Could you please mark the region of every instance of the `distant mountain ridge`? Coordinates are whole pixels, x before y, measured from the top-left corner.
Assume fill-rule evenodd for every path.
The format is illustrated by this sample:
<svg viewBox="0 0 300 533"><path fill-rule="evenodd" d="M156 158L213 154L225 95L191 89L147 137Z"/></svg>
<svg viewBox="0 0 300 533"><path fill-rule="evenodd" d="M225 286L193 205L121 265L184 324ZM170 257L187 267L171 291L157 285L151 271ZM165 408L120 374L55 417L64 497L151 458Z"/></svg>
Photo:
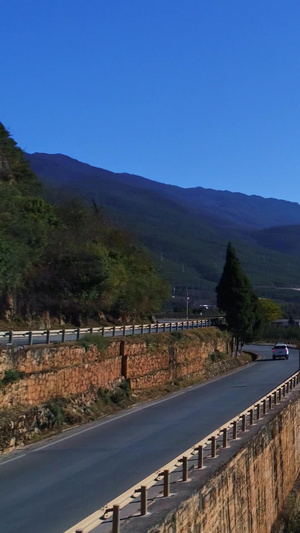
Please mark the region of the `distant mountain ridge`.
<svg viewBox="0 0 300 533"><path fill-rule="evenodd" d="M27 155L33 170L43 181L58 185L64 185L68 183L80 185L81 179L90 180L94 186L95 180L103 186L107 180L123 186L135 187L141 189L158 192L176 200L183 205L212 214L216 218L220 217L241 225L250 227L263 228L274 226L300 224L300 203L272 198L266 198L256 195L249 196L242 193L234 193L226 190L222 191L202 187L186 188L160 183L135 174L117 173L90 165L61 154L53 154L35 153Z"/></svg>
<svg viewBox="0 0 300 533"><path fill-rule="evenodd" d="M136 175L125 173L116 173L86 164L61 154L51 154L36 153L27 155L32 169L58 202L61 198L79 197L84 201L94 201L106 211L108 215L127 228L152 252L164 275L174 283L207 283L211 285L217 283L223 267L225 251L228 240L232 240L237 248L243 265L253 283L283 284L287 283L300 284L300 246L293 243L300 230L300 205L295 202L203 188L204 187L186 188L161 183ZM288 272L285 267L288 260L289 266Z"/></svg>

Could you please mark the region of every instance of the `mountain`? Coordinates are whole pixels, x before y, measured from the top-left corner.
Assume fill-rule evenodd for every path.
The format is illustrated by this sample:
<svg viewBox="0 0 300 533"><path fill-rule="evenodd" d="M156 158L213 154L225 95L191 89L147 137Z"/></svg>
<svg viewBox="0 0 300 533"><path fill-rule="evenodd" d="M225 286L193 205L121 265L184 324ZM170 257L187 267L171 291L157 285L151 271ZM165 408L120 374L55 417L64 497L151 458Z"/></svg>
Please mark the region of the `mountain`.
<svg viewBox="0 0 300 533"><path fill-rule="evenodd" d="M227 241L232 240L241 260L242 266L254 285L276 286L281 285L300 285L300 247L296 243L300 228L300 205L295 202L208 189L202 187L185 188L159 183L140 176L124 173L116 173L86 164L61 154L36 154L26 154L32 169L43 183L51 200L61 202L64 198L79 197L86 202L94 201L115 221L126 228L151 251L164 276L175 284L189 285L194 284L201 285L213 293L215 284L219 279L224 264Z"/></svg>

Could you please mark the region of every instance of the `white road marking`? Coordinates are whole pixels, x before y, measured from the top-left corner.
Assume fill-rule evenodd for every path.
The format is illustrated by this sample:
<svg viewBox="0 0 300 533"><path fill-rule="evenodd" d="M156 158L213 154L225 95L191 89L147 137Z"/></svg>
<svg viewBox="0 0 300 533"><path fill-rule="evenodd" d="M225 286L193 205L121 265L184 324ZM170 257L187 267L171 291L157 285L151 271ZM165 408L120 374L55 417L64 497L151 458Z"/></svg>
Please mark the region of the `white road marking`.
<svg viewBox="0 0 300 533"><path fill-rule="evenodd" d="M102 426L123 418L130 415L134 412L138 412L153 406L170 400L171 398L186 394L191 391L205 386L211 383L225 378L233 373L238 372L253 365L254 363L249 364L233 370L232 372L222 375L200 384L188 387L172 394L164 398L158 399L144 405L130 409L126 412L112 417L106 420L103 420L87 428L81 430L75 433L62 438L57 437L51 442L22 454L7 460L4 458L0 458L0 467L8 463L19 459L28 455L50 447L90 431ZM70 428L71 432L74 428Z"/></svg>

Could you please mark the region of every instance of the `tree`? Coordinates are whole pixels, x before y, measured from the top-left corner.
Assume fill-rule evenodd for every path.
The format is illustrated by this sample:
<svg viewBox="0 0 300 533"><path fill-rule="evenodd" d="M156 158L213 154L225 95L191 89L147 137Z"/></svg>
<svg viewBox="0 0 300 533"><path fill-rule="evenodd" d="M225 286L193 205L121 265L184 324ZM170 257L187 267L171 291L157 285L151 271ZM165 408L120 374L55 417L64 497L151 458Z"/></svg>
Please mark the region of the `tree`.
<svg viewBox="0 0 300 533"><path fill-rule="evenodd" d="M159 274L147 252L132 241L130 236L107 220L103 212L95 203L90 208L77 199L64 204L50 205L41 197L42 187L21 151L0 122L0 188L1 192L0 213L0 317L9 320L22 318L27 321L59 319L79 325L82 320L99 319L106 315L109 320L131 320L137 317L149 316L158 310L169 295L169 287Z"/></svg>
<svg viewBox="0 0 300 533"><path fill-rule="evenodd" d="M260 298L260 304L262 308L265 319L266 322L270 322L282 318L282 310L280 306L272 300L268 298Z"/></svg>
<svg viewBox="0 0 300 533"><path fill-rule="evenodd" d="M235 341L236 351L238 350L239 343L250 342L259 331L262 323L262 316L258 298L254 292L248 279L242 269L235 250L230 241L227 247L226 260L221 278L216 288L218 308L224 312L228 328L231 333Z"/></svg>

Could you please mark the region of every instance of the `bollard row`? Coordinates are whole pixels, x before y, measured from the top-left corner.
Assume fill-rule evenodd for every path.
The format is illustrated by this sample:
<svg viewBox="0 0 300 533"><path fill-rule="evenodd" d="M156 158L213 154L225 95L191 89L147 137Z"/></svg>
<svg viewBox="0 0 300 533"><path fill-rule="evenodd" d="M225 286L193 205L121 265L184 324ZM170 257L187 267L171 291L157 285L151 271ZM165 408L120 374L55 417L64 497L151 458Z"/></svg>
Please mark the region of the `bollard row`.
<svg viewBox="0 0 300 533"><path fill-rule="evenodd" d="M219 450L227 448L230 442L236 440L239 434L243 434L271 410L275 406L285 399L292 390L299 385L300 377L300 370L298 372L266 395L244 411L188 450L131 489L96 513L91 516L91 523L97 522L95 526L87 526L76 529L72 528L64 533L85 533L91 531L112 516L112 533L120 533L120 510L129 504L139 493L140 497L140 515L145 516L148 512L148 490L156 486L161 497L168 498L170 494L171 476L175 479L171 483L189 482L189 471L196 469L200 470L205 468L205 462L216 458Z"/></svg>

